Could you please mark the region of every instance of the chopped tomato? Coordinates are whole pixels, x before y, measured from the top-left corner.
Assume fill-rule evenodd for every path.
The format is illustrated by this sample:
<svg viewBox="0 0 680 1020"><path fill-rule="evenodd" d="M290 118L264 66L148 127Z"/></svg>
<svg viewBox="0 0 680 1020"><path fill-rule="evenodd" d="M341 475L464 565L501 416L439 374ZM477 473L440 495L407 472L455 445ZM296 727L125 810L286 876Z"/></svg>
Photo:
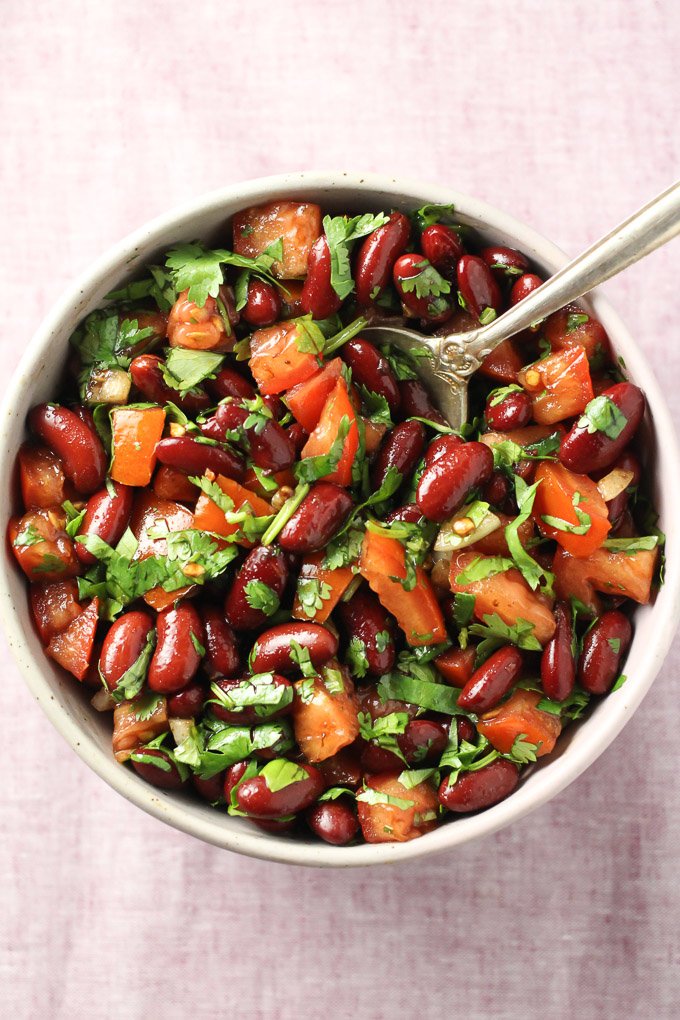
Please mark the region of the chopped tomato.
<svg viewBox="0 0 680 1020"><path fill-rule="evenodd" d="M407 573L404 548L398 540L392 537L367 530L363 539L360 563L360 571L386 610L394 616L411 646L418 646L438 643L447 639L447 633L440 605L429 577L421 567L416 568L416 582L412 590L406 590L398 579L406 579Z"/></svg>
<svg viewBox="0 0 680 1020"><path fill-rule="evenodd" d="M540 483L536 492L532 513L533 518L542 534L552 539L575 557L585 557L601 546L611 528L607 507L595 483L588 476L574 473L559 463L544 462L539 465L535 477ZM545 516L550 516L564 522L566 526L579 529L588 528L583 534L561 529L545 522Z"/></svg>
<svg viewBox="0 0 680 1020"><path fill-rule="evenodd" d="M136 714L140 710L134 701L125 701L115 707L113 714L113 733L112 748L116 758L120 763L128 760L134 749L167 731L169 726L166 697L156 696L150 711L145 710L143 719Z"/></svg>
<svg viewBox="0 0 680 1020"><path fill-rule="evenodd" d="M589 361L607 359L611 358L610 343L606 332L600 322L576 306L572 305L556 312L547 319L543 327L543 334L553 351L562 350L580 346L585 349Z"/></svg>
<svg viewBox="0 0 680 1020"><path fill-rule="evenodd" d="M502 754L509 754L516 739L523 735L528 742L540 745L536 753L537 757L545 756L553 750L562 728L559 716L540 710L536 707L542 698L540 692L521 690L514 691L510 698L495 709L483 715L477 725L477 730Z"/></svg>
<svg viewBox="0 0 680 1020"><path fill-rule="evenodd" d="M66 482L61 459L46 447L27 443L20 448L18 455L19 475L23 501L25 508L44 508L61 505L66 498Z"/></svg>
<svg viewBox="0 0 680 1020"><path fill-rule="evenodd" d="M159 498L154 493L146 491L138 497L131 521L131 529L139 542L134 559L143 559L151 555L163 556L167 554L167 540L162 537L152 538L148 532L155 530L174 532L185 530L193 527L193 514L184 506L173 501ZM191 590L191 585L167 593L161 586L151 589L143 595L144 601L159 612L187 594Z"/></svg>
<svg viewBox="0 0 680 1020"><path fill-rule="evenodd" d="M488 555L495 555L508 556L509 552L505 532L506 526L512 522L514 518L499 512L494 511L501 522L501 526L470 546L470 550ZM525 548L534 536L535 532L533 521L529 518L518 527L518 536L521 544Z"/></svg>
<svg viewBox="0 0 680 1020"><path fill-rule="evenodd" d="M113 480L125 485L142 487L149 485L156 463L156 448L162 436L165 422L165 410L160 407L139 408L129 407L115 408L111 413L113 458L110 474Z"/></svg>
<svg viewBox="0 0 680 1020"><path fill-rule="evenodd" d="M407 788L399 780L397 771L365 775L364 782L366 787L384 796L384 802L372 803L359 799L357 803L358 815L364 838L369 843L394 842L406 842L418 837L436 827L439 810L437 792L427 780Z"/></svg>
<svg viewBox="0 0 680 1020"><path fill-rule="evenodd" d="M311 248L322 232L321 209L317 204L295 201L278 201L248 208L237 213L233 220L233 249L236 253L254 258L263 253L267 247L281 239L283 243L283 259L273 264L272 273L280 279L303 279L307 272L307 262Z"/></svg>
<svg viewBox="0 0 680 1020"><path fill-rule="evenodd" d="M532 397L532 411L534 419L541 424L551 424L581 413L593 397L593 390L588 359L584 348L579 345L553 354L522 369L518 376L518 381Z"/></svg>
<svg viewBox="0 0 680 1020"><path fill-rule="evenodd" d="M53 637L47 646L47 652L54 660L71 673L80 681L84 679L88 671L98 623L98 598L94 597L86 609L77 616L69 625L66 630Z"/></svg>
<svg viewBox="0 0 680 1020"><path fill-rule="evenodd" d="M308 433L312 432L319 421L325 402L334 388L341 373L342 363L341 358L334 358L312 377L303 382L299 383L287 392L285 400L290 410L296 419Z"/></svg>
<svg viewBox="0 0 680 1020"><path fill-rule="evenodd" d="M299 350L298 344L300 339L297 324L293 321L284 321L261 329L252 334L250 342L251 354L249 365L260 391L264 395L280 393L293 387L311 378L319 370L319 361L317 355Z"/></svg>
<svg viewBox="0 0 680 1020"><path fill-rule="evenodd" d="M586 558L576 558L559 548L554 559L553 567L556 578L555 589L559 598L567 599L571 596L578 599L595 612L600 612L600 603L595 592L630 598L641 605L650 602L651 588L658 557L658 550L641 550L630 554L599 548Z"/></svg>
<svg viewBox="0 0 680 1020"><path fill-rule="evenodd" d="M343 418L347 417L350 423L349 432L345 440L342 454L336 470L322 477L343 486L350 486L352 479L352 469L359 443L356 416L345 381L339 377L333 390L325 403L318 423L302 450L300 457L304 458L328 454L337 436Z"/></svg>
<svg viewBox="0 0 680 1020"><path fill-rule="evenodd" d="M78 586L75 579L43 585L34 584L30 586L30 603L33 616L43 644L47 644L53 637L63 631L82 613L83 609L78 600Z"/></svg>
<svg viewBox="0 0 680 1020"><path fill-rule="evenodd" d="M435 666L447 682L456 687L463 688L473 674L476 654L474 646L464 649L452 648L443 653L435 659Z"/></svg>
<svg viewBox="0 0 680 1020"><path fill-rule="evenodd" d="M467 583L459 583L456 579L476 560L490 559L477 553L464 551L453 555L450 566L450 586L453 593L466 593L475 595L474 615L481 621L485 615L497 614L508 626L515 626L520 618L534 625L533 636L544 646L553 635L556 626L549 602L545 596L532 591L518 570L513 568L503 572L494 574L481 580Z"/></svg>
<svg viewBox="0 0 680 1020"><path fill-rule="evenodd" d="M481 374L496 380L508 383L517 382L518 373L522 367L522 360L512 340L505 340L500 343L482 362L479 370Z"/></svg>
<svg viewBox="0 0 680 1020"><path fill-rule="evenodd" d="M312 689L305 685L305 680L298 681L295 686L297 692L292 711L295 738L308 762L321 762L355 741L359 734L357 705L351 680L343 675L344 691L331 692L321 678L315 678Z"/></svg>
<svg viewBox="0 0 680 1020"><path fill-rule="evenodd" d="M351 567L344 567L333 569L325 569L322 565L326 555L325 551L307 555L302 564L293 611L293 618L300 620L309 620L318 623L322 623L328 618L355 576ZM311 615L301 601L300 596L300 582L312 580L318 583L318 587L323 593L322 604L321 608L314 608Z"/></svg>
<svg viewBox="0 0 680 1020"><path fill-rule="evenodd" d="M199 490L189 480L187 474L167 465L160 465L155 474L153 484L153 491L158 498L193 504L197 501Z"/></svg>
<svg viewBox="0 0 680 1020"><path fill-rule="evenodd" d="M74 544L65 531L66 515L60 506L47 509L28 510L22 517L12 517L8 524L8 537L14 554L21 568L30 580L39 584L54 581L61 581L78 575L81 571L81 565L76 555Z"/></svg>
<svg viewBox="0 0 680 1020"><path fill-rule="evenodd" d="M204 305L200 306L188 298L188 289L180 294L170 312L167 328L168 340L170 347L204 351L222 352L232 350L235 338L228 318L222 316L217 300L211 296L207 297ZM225 288L220 288L220 296L224 307L230 304Z"/></svg>
<svg viewBox="0 0 680 1020"><path fill-rule="evenodd" d="M223 512L206 494L201 493L196 505L193 526L199 530L210 531L225 536L230 536L239 531L240 525L236 523L228 523ZM234 503L234 512L242 509L246 503L250 506L254 516L268 516L273 513L272 506L253 492L231 479L218 475L214 480L222 490ZM246 548L252 548L252 543L243 537L238 540L238 544Z"/></svg>

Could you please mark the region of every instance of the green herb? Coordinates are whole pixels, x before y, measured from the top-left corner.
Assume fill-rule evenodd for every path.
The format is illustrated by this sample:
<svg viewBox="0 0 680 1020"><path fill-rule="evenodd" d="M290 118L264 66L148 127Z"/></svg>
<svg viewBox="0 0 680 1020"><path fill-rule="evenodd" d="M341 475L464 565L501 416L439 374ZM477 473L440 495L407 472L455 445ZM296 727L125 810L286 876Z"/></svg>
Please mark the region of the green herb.
<svg viewBox="0 0 680 1020"><path fill-rule="evenodd" d="M29 524L24 526L21 532L19 532L13 542L13 546L16 548L28 547L45 541L45 539L36 529L33 524Z"/></svg>
<svg viewBox="0 0 680 1020"><path fill-rule="evenodd" d="M490 323L496 319L497 315L496 310L492 307L484 307L479 316L479 321L481 325L486 325Z"/></svg>
<svg viewBox="0 0 680 1020"><path fill-rule="evenodd" d="M164 701L163 696L156 694L152 692L148 692L135 700L133 706L135 718L141 722L147 721L152 718Z"/></svg>
<svg viewBox="0 0 680 1020"><path fill-rule="evenodd" d="M421 679L413 675L408 676L400 672L396 671L383 676L378 685L378 693L383 701L393 699L416 705L424 710L438 712L449 715L463 715L471 718L471 714L458 706L458 691L444 684Z"/></svg>
<svg viewBox="0 0 680 1020"><path fill-rule="evenodd" d="M190 636L191 642L196 652L202 659L206 654L206 650L195 633L192 631L190 631Z"/></svg>
<svg viewBox="0 0 680 1020"><path fill-rule="evenodd" d="M183 763L194 771L200 771L202 761L201 756L203 748L203 742L199 729L192 723L186 736L183 741L174 748L174 756L175 760Z"/></svg>
<svg viewBox="0 0 680 1020"><path fill-rule="evenodd" d="M270 586L263 582L258 580L251 580L245 584L244 589L245 598L249 606L254 609L261 611L267 618L277 612L280 606L280 600L277 594Z"/></svg>
<svg viewBox="0 0 680 1020"><path fill-rule="evenodd" d="M610 691L613 692L621 688L626 681L628 679L626 675L622 674L616 679Z"/></svg>
<svg viewBox="0 0 680 1020"><path fill-rule="evenodd" d="M345 694L345 681L341 670L326 664L321 671L321 679L329 694L334 695Z"/></svg>
<svg viewBox="0 0 680 1020"><path fill-rule="evenodd" d="M368 325L368 320L363 316L359 316L346 326L342 328L327 340L324 346L324 356L328 357L361 332Z"/></svg>
<svg viewBox="0 0 680 1020"><path fill-rule="evenodd" d="M188 291L188 299L201 307L205 305L208 297L218 298L220 287L224 281L222 265L230 265L255 273L275 285L276 281L271 275L271 266L283 257L283 239L279 239L256 258L252 259L223 249L209 250L197 243L191 243L180 245L172 249L166 259L166 265L170 271L174 286L178 292Z"/></svg>
<svg viewBox="0 0 680 1020"><path fill-rule="evenodd" d="M566 323L566 331L568 334L573 332L581 325L589 321L589 317L587 314L579 313L573 313L568 315Z"/></svg>
<svg viewBox="0 0 680 1020"><path fill-rule="evenodd" d="M310 485L305 481L299 483L291 496L285 501L271 521L261 537L261 544L265 546L270 545L275 539L296 511L310 491Z"/></svg>
<svg viewBox="0 0 680 1020"><path fill-rule="evenodd" d="M118 313L97 311L90 314L84 321L82 325L70 338L70 342L77 350L83 365L90 369L94 366L101 368L116 368L127 369L134 357L150 347L158 338L151 327L139 328L138 319L125 319L121 321ZM89 378L89 370L83 379L84 384Z"/></svg>
<svg viewBox="0 0 680 1020"><path fill-rule="evenodd" d="M574 508L579 524L577 525L551 515L541 515L541 519L549 526L558 531L576 535L584 535L590 530L592 522L590 515L580 510L579 505L583 498L580 493L575 492L572 499L572 504Z"/></svg>
<svg viewBox="0 0 680 1020"><path fill-rule="evenodd" d="M305 677L296 683L296 693L300 700L304 704L310 704L314 699L317 688L318 678L315 674Z"/></svg>
<svg viewBox="0 0 680 1020"><path fill-rule="evenodd" d="M470 633L483 639L477 648L477 665L482 662L499 647L509 642L516 645L522 649L533 651L541 651L542 647L539 641L534 635L534 624L518 616L513 626L506 624L497 613L483 615L483 623L471 624L469 628Z"/></svg>
<svg viewBox="0 0 680 1020"><path fill-rule="evenodd" d="M161 367L164 380L167 385L184 396L205 380L215 378L225 359L225 355L207 351L194 350L178 347L171 349L167 355L165 362Z"/></svg>
<svg viewBox="0 0 680 1020"><path fill-rule="evenodd" d="M263 777L270 792L275 793L295 783L304 781L309 779L309 774L304 768L291 761L281 758L267 762L259 774Z"/></svg>
<svg viewBox="0 0 680 1020"><path fill-rule="evenodd" d="M147 636L145 644L137 659L133 663L123 674L118 681L114 690L110 692L114 701L119 702L125 700L130 700L137 697L144 685L152 655L156 644L156 629L151 629ZM109 689L107 685L103 685Z"/></svg>
<svg viewBox="0 0 680 1020"><path fill-rule="evenodd" d="M476 744L465 740L458 742L457 727L454 722L450 727L449 734L449 742L440 759L440 768L448 767L453 770L448 778L448 786L454 786L461 772L472 772L477 771L498 758L500 754L491 747L486 737L480 735Z"/></svg>
<svg viewBox="0 0 680 1020"><path fill-rule="evenodd" d="M227 711L237 713L252 708L258 717L266 718L290 705L293 700L293 689L290 685L274 683L273 673L260 673L251 676L225 689L215 682L211 686L213 697L210 703L220 705Z"/></svg>
<svg viewBox="0 0 680 1020"><path fill-rule="evenodd" d="M384 653L392 643L392 637L389 631L383 630L384 631L377 632L375 636L376 647L379 653Z"/></svg>
<svg viewBox="0 0 680 1020"><path fill-rule="evenodd" d="M475 595L468 593L456 593L454 596L454 604L453 613L456 624L460 627L466 627L473 618L476 599Z"/></svg>
<svg viewBox="0 0 680 1020"><path fill-rule="evenodd" d="M328 570L334 570L349 566L355 563L360 556L364 532L359 526L352 525L346 531L342 532L330 541L326 547L322 568Z"/></svg>
<svg viewBox="0 0 680 1020"><path fill-rule="evenodd" d="M415 588L417 577L416 570L422 563L429 552L436 534L436 527L430 522L415 523L399 521L393 522L389 525L370 520L366 524L367 529L377 534L397 540L402 546L404 550L406 572L404 577L390 577L390 579L398 583L407 591L411 591Z"/></svg>
<svg viewBox="0 0 680 1020"><path fill-rule="evenodd" d="M366 647L364 641L357 636L353 636L348 643L346 654L346 663L352 675L358 678L365 677L369 669L369 664L366 652Z"/></svg>
<svg viewBox="0 0 680 1020"><path fill-rule="evenodd" d="M411 218L417 228L421 231L430 225L442 223L440 224L452 225L455 208L453 204L426 204L411 214Z"/></svg>
<svg viewBox="0 0 680 1020"><path fill-rule="evenodd" d="M537 752L541 746L541 742L535 744L528 741L527 734L521 733L516 737L508 754L502 756L519 765L537 761Z"/></svg>
<svg viewBox="0 0 680 1020"><path fill-rule="evenodd" d="M516 384L511 384L501 388L494 389L489 395L487 401L489 406L493 407L497 406L505 400L509 396L515 393L520 393L524 392L523 388Z"/></svg>
<svg viewBox="0 0 680 1020"><path fill-rule="evenodd" d="M307 457L297 462L294 468L294 473L299 482L313 482L332 474L337 469L343 454L345 442L350 430L350 421L348 416L344 415L340 422L336 438L327 453L316 456Z"/></svg>
<svg viewBox="0 0 680 1020"><path fill-rule="evenodd" d="M436 785L438 785L439 779L439 774L438 769L432 767L418 770L408 769L399 774L397 781L407 789L411 789L429 780L434 779Z"/></svg>
<svg viewBox="0 0 680 1020"><path fill-rule="evenodd" d="M621 642L620 638L609 638L608 643L613 652L616 654L620 653Z"/></svg>
<svg viewBox="0 0 680 1020"><path fill-rule="evenodd" d="M628 420L609 396L602 394L589 402L582 416L578 419L577 426L581 428L586 427L589 434L601 432L611 439L617 439L626 427Z"/></svg>
<svg viewBox="0 0 680 1020"><path fill-rule="evenodd" d="M507 474L511 475L516 464L524 460L545 460L556 461L555 455L560 445L560 434L556 432L533 444L528 444L524 447L511 440L503 440L492 447L495 468L502 470Z"/></svg>
<svg viewBox="0 0 680 1020"><path fill-rule="evenodd" d="M451 290L451 284L447 281L441 275L426 258L416 264L414 268L419 268L420 272L413 276L399 279L400 289L405 293L415 293L416 298L420 299L432 297L434 298L449 294Z"/></svg>
<svg viewBox="0 0 680 1020"><path fill-rule="evenodd" d="M155 266L148 267L149 277L132 283L123 288L109 293L105 296L105 300L120 303L136 303L147 298L154 299L160 311L168 313L178 297L168 274L161 267Z"/></svg>
<svg viewBox="0 0 680 1020"><path fill-rule="evenodd" d="M326 215L323 220L323 226L329 249L331 266L331 285L340 299L344 300L354 291L349 256L351 247L356 240L371 233L388 222L389 217L382 213L375 214L366 214L350 218L345 216L331 217Z"/></svg>
<svg viewBox="0 0 680 1020"><path fill-rule="evenodd" d="M70 538L74 538L77 533L79 528L86 513L87 507L85 507L79 512L70 500L66 500L61 504L67 516L67 522L65 526L65 531Z"/></svg>
<svg viewBox="0 0 680 1020"><path fill-rule="evenodd" d="M504 572L512 568L514 564L512 560L501 556L477 556L455 579L456 584L465 585L475 583Z"/></svg>
<svg viewBox="0 0 680 1020"><path fill-rule="evenodd" d="M357 797L354 791L348 788L340 787L331 787L324 792L318 799L319 802L333 801L343 796L348 796L352 798Z"/></svg>
<svg viewBox="0 0 680 1020"><path fill-rule="evenodd" d="M51 553L46 553L41 558L40 563L32 568L34 574L49 573L63 573L67 567L61 558Z"/></svg>
<svg viewBox="0 0 680 1020"><path fill-rule="evenodd" d="M293 320L296 326L295 345L300 353L307 353L318 355L323 354L326 338L318 325L313 319L311 313Z"/></svg>
<svg viewBox="0 0 680 1020"><path fill-rule="evenodd" d="M391 428L393 427L390 409L386 399L383 395L367 389L364 385L360 385L359 390L361 394L364 407L370 420L377 424L383 424Z"/></svg>
<svg viewBox="0 0 680 1020"><path fill-rule="evenodd" d="M524 549L519 536L519 528L531 516L536 492L540 481L528 487L520 476L515 476L515 492L519 512L516 518L505 527L505 536L510 554L515 564L532 590L536 589L541 583L545 593L549 595L553 593L554 574L544 568Z"/></svg>
<svg viewBox="0 0 680 1020"><path fill-rule="evenodd" d="M558 716L562 716L571 720L575 720L582 715L589 703L590 699L590 695L581 689L575 688L567 698L560 702L554 701L551 699L543 698L537 703L536 708L547 713Z"/></svg>
<svg viewBox="0 0 680 1020"><path fill-rule="evenodd" d="M386 805L395 807L402 810L407 810L414 807L414 801L394 796L367 786L363 786L362 791L355 796L357 801L373 805Z"/></svg>
<svg viewBox="0 0 680 1020"><path fill-rule="evenodd" d="M301 576L298 581L297 588L297 597L304 614L310 619L314 617L318 611L323 610L323 603L331 597L332 591L330 585L326 582L322 582L317 578L308 578Z"/></svg>
<svg viewBox="0 0 680 1020"><path fill-rule="evenodd" d="M603 543L603 548L607 549L614 552L622 552L628 555L641 551L650 551L657 547L660 538L656 535L638 537L614 539L606 539Z"/></svg>
<svg viewBox="0 0 680 1020"><path fill-rule="evenodd" d="M310 653L308 648L304 647L294 639L291 639L289 652L291 660L298 666L301 672L304 677L316 677L317 671L312 662Z"/></svg>

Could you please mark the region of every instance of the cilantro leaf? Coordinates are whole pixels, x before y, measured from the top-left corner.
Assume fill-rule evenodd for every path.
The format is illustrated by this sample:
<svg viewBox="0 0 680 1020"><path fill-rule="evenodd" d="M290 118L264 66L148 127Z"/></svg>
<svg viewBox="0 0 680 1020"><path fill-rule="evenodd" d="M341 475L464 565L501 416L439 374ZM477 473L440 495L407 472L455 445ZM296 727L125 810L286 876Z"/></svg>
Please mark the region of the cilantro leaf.
<svg viewBox="0 0 680 1020"><path fill-rule="evenodd" d="M311 660L311 656L308 648L304 647L293 638L290 643L290 658L299 668L304 677L315 677L318 673Z"/></svg>
<svg viewBox="0 0 680 1020"><path fill-rule="evenodd" d="M393 423L389 406L386 399L383 395L370 390L361 383L358 387L362 397L363 404L371 421L377 424L383 424L392 429Z"/></svg>
<svg viewBox="0 0 680 1020"><path fill-rule="evenodd" d="M211 686L213 697L209 703L219 705L228 712L239 713L252 708L258 717L266 718L292 704L294 694L292 686L274 683L273 673L259 673L251 676L225 689L215 682Z"/></svg>
<svg viewBox="0 0 680 1020"><path fill-rule="evenodd" d="M344 787L331 787L318 797L318 801L321 802L332 801L344 796L348 796L352 798L356 797L355 791Z"/></svg>
<svg viewBox="0 0 680 1020"><path fill-rule="evenodd" d="M541 746L541 742L535 744L529 741L526 734L520 733L515 739L509 752L502 756L519 765L537 761L537 752Z"/></svg>
<svg viewBox="0 0 680 1020"><path fill-rule="evenodd" d="M518 616L514 625L507 625L497 613L483 615L483 623L472 623L469 628L470 634L484 638L477 649L477 664L485 659L500 646L509 642L525 650L541 651L542 647L539 641L534 635L534 624Z"/></svg>
<svg viewBox="0 0 680 1020"><path fill-rule="evenodd" d="M384 805L393 806L402 810L407 810L414 806L414 801L409 799L401 798L391 795L368 786L364 786L356 796L357 801L373 805Z"/></svg>
<svg viewBox="0 0 680 1020"><path fill-rule="evenodd" d="M638 537L606 539L603 543L603 548L608 549L614 552L622 552L628 555L631 555L639 551L650 551L657 547L660 538L656 535Z"/></svg>
<svg viewBox="0 0 680 1020"><path fill-rule="evenodd" d="M44 537L38 532L34 525L30 524L24 526L22 530L18 533L13 542L13 546L16 548L28 547L45 541Z"/></svg>
<svg viewBox="0 0 680 1020"><path fill-rule="evenodd" d="M280 600L277 594L270 586L263 582L258 580L251 580L245 584L244 589L245 598L249 606L254 609L259 610L267 617L272 615L277 612L280 606Z"/></svg>
<svg viewBox="0 0 680 1020"><path fill-rule="evenodd" d="M404 734L411 717L405 712L393 712L372 720L369 712L360 712L358 716L360 735L362 739L391 752L403 761L407 761L398 745L397 737Z"/></svg>
<svg viewBox="0 0 680 1020"><path fill-rule="evenodd" d="M349 566L357 562L361 552L364 532L362 528L354 524L330 541L326 547L322 567L326 570L334 570Z"/></svg>
<svg viewBox="0 0 680 1020"><path fill-rule="evenodd" d="M452 204L434 204L430 203L423 206L411 214L411 218L418 229L422 230L431 225L440 223L447 225L452 225L454 221L455 206Z"/></svg>
<svg viewBox="0 0 680 1020"><path fill-rule="evenodd" d="M86 513L87 507L85 506L79 512L70 500L66 500L62 503L62 507L66 513L67 517L67 522L65 526L65 531L70 538L74 538L77 533L79 528Z"/></svg>
<svg viewBox="0 0 680 1020"><path fill-rule="evenodd" d="M355 634L350 640L347 646L345 661L352 675L360 679L366 676L369 668L369 664L366 652L366 647L364 641Z"/></svg>
<svg viewBox="0 0 680 1020"><path fill-rule="evenodd" d="M471 714L458 706L458 692L453 688L443 683L422 679L414 675L407 675L399 671L394 671L383 676L378 685L378 693L383 701L393 699L417 706L425 710L450 715L462 715L474 718Z"/></svg>
<svg viewBox="0 0 680 1020"><path fill-rule="evenodd" d="M144 686L150 662L156 643L156 631L152 628L148 633L145 644L137 659L133 663L123 674L118 681L114 690L109 692L115 702L135 699ZM104 684L108 691L108 686Z"/></svg>
<svg viewBox="0 0 680 1020"><path fill-rule="evenodd" d="M317 578L300 576L298 581L296 594L303 612L309 619L314 618L317 612L323 609L323 603L331 597L332 591L330 585L326 582L322 582Z"/></svg>
<svg viewBox="0 0 680 1020"><path fill-rule="evenodd" d="M161 267L155 266L148 267L149 277L132 283L125 287L109 293L105 296L105 300L120 303L136 303L147 298L154 299L160 311L168 313L178 297L168 274Z"/></svg>
<svg viewBox="0 0 680 1020"><path fill-rule="evenodd" d="M350 430L350 421L348 416L344 415L341 419L336 437L327 453L304 458L296 463L293 470L296 477L300 482L314 482L331 474L337 469L344 451L345 442Z"/></svg>
<svg viewBox="0 0 680 1020"><path fill-rule="evenodd" d="M475 583L511 569L514 565L512 560L501 556L477 556L455 579L456 584L465 585Z"/></svg>
<svg viewBox="0 0 680 1020"><path fill-rule="evenodd" d="M298 764L283 758L270 760L258 774L263 777L270 792L275 793L295 783L310 779L307 771Z"/></svg>
<svg viewBox="0 0 680 1020"><path fill-rule="evenodd" d="M589 321L589 316L584 313L573 313L568 315L566 323L566 331L568 334L573 332L581 325Z"/></svg>
<svg viewBox="0 0 680 1020"><path fill-rule="evenodd" d="M208 351L192 350L179 347L170 350L161 368L165 383L183 396L195 388L206 379L213 379L225 360L225 355Z"/></svg>
<svg viewBox="0 0 680 1020"><path fill-rule="evenodd" d="M208 295L217 299L220 287L224 281L222 265L230 265L253 272L271 282L277 284L270 272L272 265L283 257L283 239L279 239L256 258L252 259L224 249L208 250L198 243L188 243L177 246L171 250L166 258L166 265L171 272L172 281L178 292L188 291L188 299L201 307L205 305Z"/></svg>
<svg viewBox="0 0 680 1020"><path fill-rule="evenodd" d="M198 733L205 747L200 750L200 766L194 771L203 778L210 778L231 765L244 760L256 751L267 750L278 755L283 754L292 749L294 742L291 727L287 720L264 723L252 727L226 724L220 720L209 716L202 723ZM257 769L253 761L251 775L256 773Z"/></svg>
<svg viewBox="0 0 680 1020"><path fill-rule="evenodd" d="M435 298L440 296L449 294L451 290L451 284L446 280L442 276L427 259L423 259L415 268L419 268L420 272L414 276L406 278L400 278L399 283L400 289L405 293L415 293L416 298L421 299L431 297Z"/></svg>
<svg viewBox="0 0 680 1020"><path fill-rule="evenodd" d="M579 503L582 499L581 493L575 492L572 501L576 516L579 523L577 525L552 515L541 515L541 519L548 525L558 531L576 535L582 535L587 534L590 529L592 524L592 520L590 516L579 508Z"/></svg>
<svg viewBox="0 0 680 1020"><path fill-rule="evenodd" d="M524 548L519 537L519 528L530 517L533 507L535 497L540 481L528 486L520 476L515 476L515 486L516 498L519 511L518 516L505 527L505 536L510 554L515 564L532 590L536 589L543 580L543 590L551 596L553 590L554 574L544 569Z"/></svg>
<svg viewBox="0 0 680 1020"><path fill-rule="evenodd" d="M331 285L340 299L343 300L349 296L354 289L349 258L351 247L356 240L371 233L388 222L389 217L382 213L374 214L369 213L353 217L342 216L332 217L326 215L323 220L323 226L329 250L331 267Z"/></svg>
<svg viewBox="0 0 680 1020"><path fill-rule="evenodd" d="M602 393L589 402L582 416L578 419L577 426L581 428L586 428L589 434L601 432L611 439L617 439L626 427L628 420L611 398Z"/></svg>
<svg viewBox="0 0 680 1020"><path fill-rule="evenodd" d="M96 367L128 369L133 357L148 349L158 338L151 327L139 328L138 319L121 319L118 313L95 311L88 316L72 336L69 342L78 350L82 364L88 368Z"/></svg>

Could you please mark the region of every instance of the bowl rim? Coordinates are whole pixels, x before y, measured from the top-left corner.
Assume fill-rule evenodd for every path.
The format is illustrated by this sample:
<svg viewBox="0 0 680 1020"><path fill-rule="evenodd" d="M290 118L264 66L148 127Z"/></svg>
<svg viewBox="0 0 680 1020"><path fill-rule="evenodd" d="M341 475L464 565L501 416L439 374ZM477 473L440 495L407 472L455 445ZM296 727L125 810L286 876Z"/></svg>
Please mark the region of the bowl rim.
<svg viewBox="0 0 680 1020"><path fill-rule="evenodd" d="M337 847L277 837L257 831L239 831L224 824L224 816L202 805L197 807L151 786L120 765L57 704L51 693L51 681L25 639L18 606L11 600L10 571L16 569L8 551L0 565L0 621L28 688L54 726L85 763L121 795L156 818L216 846L261 859L308 866L353 867L406 861L439 853L490 834L536 809L568 786L609 746L639 705L654 680L670 646L680 615L680 542L666 543L667 578L654 607L656 642L649 650L643 671L607 699L608 710L599 723L573 747L532 776L531 788L521 784L509 798L477 814L462 817L423 836L405 843L361 844L351 847ZM538 260L557 269L568 261L564 252L526 224L480 200L444 186L390 176L339 171L302 171L248 180L204 193L152 219L113 245L83 271L49 311L30 342L9 383L0 407L0 477L8 484L13 468L9 455L15 407L21 404L22 382L34 372L53 335L78 308L81 312L105 276L122 262L135 262L143 248L152 247L154 238L171 228L179 230L197 216L219 212L220 207L239 201L244 206L297 192L346 189L362 195L413 199L413 203L454 204L463 216L472 216L513 237L517 247L534 252ZM676 476L680 455L671 415L652 372L623 322L604 297L594 290L587 300L618 348L624 347L627 365L644 390L659 443L657 477L662 480L661 464L677 468L663 474L663 485L678 494L680 481Z"/></svg>

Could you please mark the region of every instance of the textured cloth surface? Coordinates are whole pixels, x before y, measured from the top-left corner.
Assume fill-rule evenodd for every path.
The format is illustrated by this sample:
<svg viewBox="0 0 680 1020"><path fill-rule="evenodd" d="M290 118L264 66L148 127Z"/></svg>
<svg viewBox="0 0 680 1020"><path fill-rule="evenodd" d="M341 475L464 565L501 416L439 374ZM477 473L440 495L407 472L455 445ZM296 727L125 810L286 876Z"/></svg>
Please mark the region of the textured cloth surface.
<svg viewBox="0 0 680 1020"><path fill-rule="evenodd" d="M337 0L247 4L226 0L180 4L170 0L64 0L58 3L4 3L0 92L3 316L0 351L5 381L44 313L72 278L106 247L152 216L202 191L255 176L301 168L373 170L447 184L515 213L573 254L678 176L680 99L677 65L680 7L672 0L572 0L473 0L469 3ZM506 831L448 856L382 871L318 872L247 860L201 844L149 818L105 786L68 748L33 703L3 642L1 843L0 848L0 1017L61 1019L222 1016L245 1018L445 1017L670 1018L680 1016L679 853L677 642L659 680L625 731L588 772L556 800ZM677 342L678 244L655 254L604 288L653 364L677 421L680 412L680 356Z"/></svg>

